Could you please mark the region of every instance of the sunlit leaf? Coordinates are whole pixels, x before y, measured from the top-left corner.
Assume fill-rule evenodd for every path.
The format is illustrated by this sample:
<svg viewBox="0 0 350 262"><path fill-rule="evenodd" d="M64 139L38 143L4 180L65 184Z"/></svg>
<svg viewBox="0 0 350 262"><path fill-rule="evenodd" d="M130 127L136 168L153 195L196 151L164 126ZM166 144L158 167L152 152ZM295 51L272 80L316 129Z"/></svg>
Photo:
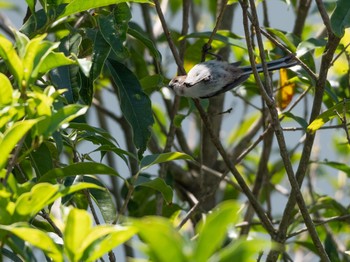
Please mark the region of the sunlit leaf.
<svg viewBox="0 0 350 262"><path fill-rule="evenodd" d="M44 74L55 68L66 65L70 65L75 64L77 63L73 60L67 57L62 53L54 52L50 52L43 60L40 64L38 70L38 71L40 74Z"/></svg>
<svg viewBox="0 0 350 262"><path fill-rule="evenodd" d="M137 233L137 229L132 226L96 226L87 237L83 243L83 244L95 241L89 248L85 250L84 261L91 262L95 261L102 256L114 248L124 243ZM100 240L97 239L100 238Z"/></svg>
<svg viewBox="0 0 350 262"><path fill-rule="evenodd" d="M153 2L149 0L101 0L97 1L93 0L72 0L66 7L64 11L59 17L58 19L69 15L81 12L100 7L117 4L127 2L146 3L153 4Z"/></svg>
<svg viewBox="0 0 350 262"><path fill-rule="evenodd" d="M6 38L2 35L0 33L0 57L5 61L9 68L9 69L14 76L18 84L22 84L21 83L23 76L23 65L12 43Z"/></svg>
<svg viewBox="0 0 350 262"><path fill-rule="evenodd" d="M12 226L6 226L0 225L0 229L10 232L20 238L34 246L44 251L44 253L54 261L59 261L57 262L63 261L63 255L62 251L46 233L38 229L32 228L27 225L23 224L13 224Z"/></svg>
<svg viewBox="0 0 350 262"><path fill-rule="evenodd" d="M197 227L198 236L197 243L195 249L194 255L195 261L207 261L213 254L222 244L226 236L227 231L230 225L231 225L237 221L239 217L239 205L235 202L230 201L226 202L223 202L217 207L215 211L208 215L206 219L202 220Z"/></svg>
<svg viewBox="0 0 350 262"><path fill-rule="evenodd" d="M4 168L8 158L11 152L17 144L25 135L38 121L39 120L26 120L24 121L15 123L14 125L7 129L3 136L4 137L0 137L0 170Z"/></svg>
<svg viewBox="0 0 350 262"><path fill-rule="evenodd" d="M80 249L82 244L90 233L92 228L92 220L89 214L85 210L75 209L77 208L71 210L68 216L64 232L64 245L68 255L71 261L79 261L83 254L83 250Z"/></svg>
<svg viewBox="0 0 350 262"><path fill-rule="evenodd" d="M216 261L225 262L230 262L234 260L239 257L241 261L255 261L261 251L272 248L270 242L267 240L251 239L253 240L239 239L233 239L232 243L220 250L214 257L219 259Z"/></svg>
<svg viewBox="0 0 350 262"><path fill-rule="evenodd" d="M350 101L344 101L330 108L319 115L307 128L308 132L310 132L314 133L326 123L330 121L332 119L339 114L341 117L343 114L343 112L349 112L350 110Z"/></svg>
<svg viewBox="0 0 350 262"><path fill-rule="evenodd" d="M178 152L167 152L169 153L156 154L152 155L148 155L143 158L140 165L142 170L144 170L148 168L153 165L162 163L175 160L193 160L193 158L191 156L184 153Z"/></svg>
<svg viewBox="0 0 350 262"><path fill-rule="evenodd" d="M53 201L54 195L58 193L59 189L59 185L53 185L46 183L39 183L34 186L31 191L23 194L17 199L15 207L15 211L19 218L24 217L32 217L36 214L42 209Z"/></svg>
<svg viewBox="0 0 350 262"><path fill-rule="evenodd" d="M81 115L84 115L88 109L86 106L78 104L72 104L64 107L55 112L49 120L48 128L45 130L45 134L48 135L52 134L54 132L59 129L62 125L69 122L73 120L77 117Z"/></svg>
<svg viewBox="0 0 350 262"><path fill-rule="evenodd" d="M0 108L1 108L6 105L11 104L12 100L13 88L11 83L7 76L1 73L0 74L0 87L1 85L0 92Z"/></svg>
<svg viewBox="0 0 350 262"><path fill-rule="evenodd" d="M149 246L148 253L152 261L173 262L180 262L187 261L184 254L184 241L182 237L176 229L172 225L169 220L159 217L146 217L139 220L133 221L131 224L138 228L142 240L146 242Z"/></svg>

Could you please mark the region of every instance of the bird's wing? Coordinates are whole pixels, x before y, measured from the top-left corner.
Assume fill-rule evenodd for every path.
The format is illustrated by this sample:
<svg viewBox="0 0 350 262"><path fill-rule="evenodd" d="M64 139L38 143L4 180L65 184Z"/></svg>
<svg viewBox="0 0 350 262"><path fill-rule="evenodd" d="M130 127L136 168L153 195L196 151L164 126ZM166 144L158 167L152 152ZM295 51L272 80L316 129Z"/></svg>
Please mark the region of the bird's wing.
<svg viewBox="0 0 350 262"><path fill-rule="evenodd" d="M235 79L231 82L219 90L209 94L203 97L199 97L202 98L209 98L218 95L218 94L226 92L238 86L242 83L246 81L249 77L251 75L241 75L241 76Z"/></svg>

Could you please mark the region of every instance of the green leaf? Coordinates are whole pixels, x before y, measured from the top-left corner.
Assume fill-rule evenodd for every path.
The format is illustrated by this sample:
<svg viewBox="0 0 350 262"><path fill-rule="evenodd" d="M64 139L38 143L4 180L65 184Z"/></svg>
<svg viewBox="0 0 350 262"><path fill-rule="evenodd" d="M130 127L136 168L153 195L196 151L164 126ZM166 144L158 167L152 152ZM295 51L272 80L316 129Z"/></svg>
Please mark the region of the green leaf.
<svg viewBox="0 0 350 262"><path fill-rule="evenodd" d="M77 13L100 7L117 4L127 2L146 3L153 4L153 2L149 0L101 0L97 1L93 0L72 0L66 7L64 11L58 18L59 19L66 16Z"/></svg>
<svg viewBox="0 0 350 262"><path fill-rule="evenodd" d="M219 30L214 36L214 40L216 40L226 44L234 46L239 47L245 50L247 49L246 46L245 42L242 41L241 38L229 31L223 30ZM197 32L186 35L184 38L193 38L204 39L208 39L210 38L212 33L211 31L206 31L208 32Z"/></svg>
<svg viewBox="0 0 350 262"><path fill-rule="evenodd" d="M105 64L106 60L109 55L111 48L111 47L103 37L100 31L97 31L94 41L92 59L92 64L89 77L91 81L95 81L100 75Z"/></svg>
<svg viewBox="0 0 350 262"><path fill-rule="evenodd" d="M173 195L173 191L171 187L167 185L163 179L159 178L154 178L156 179L140 183L136 183L135 187L146 187L151 188L161 193L164 199L168 205L172 203Z"/></svg>
<svg viewBox="0 0 350 262"><path fill-rule="evenodd" d="M24 193L17 199L15 206L15 212L18 216L19 220L21 218L27 219L26 218L32 217L38 213L42 209L46 206L54 201L54 196L58 193L59 189L59 185L52 185L48 183L39 183L32 188L30 192Z"/></svg>
<svg viewBox="0 0 350 262"><path fill-rule="evenodd" d="M69 122L73 120L77 117L85 114L88 109L88 107L83 105L76 104L72 104L64 107L60 109L52 115L53 116L47 119L49 119L49 123L47 128L44 132L44 133L47 137L57 130L64 124Z"/></svg>
<svg viewBox="0 0 350 262"><path fill-rule="evenodd" d="M176 160L189 160L193 161L194 159L189 155L184 153L178 152L170 152L166 153L149 155L146 156L142 159L140 164L141 170L144 170L150 167L150 166L166 162Z"/></svg>
<svg viewBox="0 0 350 262"><path fill-rule="evenodd" d="M38 70L38 65L40 64L40 60L47 55L49 51L58 46L58 44L53 45L55 44L48 42L44 42L43 40L46 36L46 34L44 34L36 37L30 40L27 44L23 58L24 80L28 82L29 80L33 81L37 78Z"/></svg>
<svg viewBox="0 0 350 262"><path fill-rule="evenodd" d="M337 116L337 112L339 115L343 115L343 112L349 112L350 110L350 101L344 101L330 108L324 112L319 115L307 128L307 131L313 133L315 132L325 124L336 116Z"/></svg>
<svg viewBox="0 0 350 262"><path fill-rule="evenodd" d="M133 37L138 40L146 46L152 55L154 59L160 63L162 58L161 53L160 53L155 45L149 37L142 29L138 24L131 22L129 22L129 25L127 33Z"/></svg>
<svg viewBox="0 0 350 262"><path fill-rule="evenodd" d="M230 262L235 260L235 258L240 258L240 261L255 261L261 251L271 248L271 243L267 240L263 240L255 239L251 240L241 239L234 239L229 245L222 249L218 251L217 256L217 261L224 262Z"/></svg>
<svg viewBox="0 0 350 262"><path fill-rule="evenodd" d="M89 243L94 243L88 246L90 247L84 251L83 261L91 262L95 261L114 248L124 243L137 233L137 228L130 226L96 226L87 237L83 243L83 246L85 246Z"/></svg>
<svg viewBox="0 0 350 262"><path fill-rule="evenodd" d="M30 155L32 159L33 167L35 170L36 176L39 177L50 170L53 169L53 160L50 149L49 148L46 143L42 143L37 149L33 151Z"/></svg>
<svg viewBox="0 0 350 262"><path fill-rule="evenodd" d="M148 95L149 95L155 91L157 91L162 87L164 86L163 82L164 78L162 75L156 74L154 75L146 76L140 80L140 83L144 92Z"/></svg>
<svg viewBox="0 0 350 262"><path fill-rule="evenodd" d="M198 235L197 243L194 254L195 261L207 261L222 244L226 236L226 233L230 225L231 225L237 221L239 217L238 213L239 211L239 205L235 202L231 201L227 201L220 204L213 213L209 214L206 219L201 221L198 225L197 229Z"/></svg>
<svg viewBox="0 0 350 262"><path fill-rule="evenodd" d="M151 135L150 128L154 122L150 99L143 91L137 78L129 69L122 64L114 60L108 60L107 65L111 73L114 83L117 88L116 92L118 93L122 111L125 117L131 126L133 131L133 139L135 146L139 149L138 153L140 157L146 149L147 143Z"/></svg>
<svg viewBox="0 0 350 262"><path fill-rule="evenodd" d="M332 29L335 34L339 37L343 37L345 30L346 27L347 29L350 25L350 1L346 0L337 0L337 5L334 11L331 16L330 20Z"/></svg>
<svg viewBox="0 0 350 262"><path fill-rule="evenodd" d="M63 253L62 251L47 234L37 229L32 228L25 224L14 224L10 226L6 226L0 225L0 229L10 232L23 240L40 249L44 251L44 253L54 261L63 261Z"/></svg>
<svg viewBox="0 0 350 262"><path fill-rule="evenodd" d="M59 197L66 196L66 195L71 194L84 189L98 189L102 191L104 191L107 189L104 187L100 186L96 184L83 182L79 182L78 184L75 184L71 186L63 188L61 188L59 193L58 194Z"/></svg>
<svg viewBox="0 0 350 262"><path fill-rule="evenodd" d="M8 66L11 73L14 75L15 79L20 86L23 76L23 65L21 60L17 54L17 53L12 43L2 35L0 33L0 56L5 62Z"/></svg>
<svg viewBox="0 0 350 262"><path fill-rule="evenodd" d="M148 244L148 255L150 255L152 261L173 262L180 262L187 261L184 250L184 240L176 229L172 225L169 220L159 217L146 217L139 220L132 221L132 225L138 228L141 239Z"/></svg>
<svg viewBox="0 0 350 262"><path fill-rule="evenodd" d="M1 73L0 74L0 87L1 85L0 92L0 108L4 107L4 106L12 103L12 100L13 88L11 83L7 76Z"/></svg>
<svg viewBox="0 0 350 262"><path fill-rule="evenodd" d="M2 138L0 136L0 170L2 170L5 166L10 154L14 148L17 144L25 135L38 121L37 119L35 120L27 120L20 122L15 123L14 125L7 129Z"/></svg>
<svg viewBox="0 0 350 262"><path fill-rule="evenodd" d="M38 69L38 73L40 74L44 74L55 68L67 65L77 64L76 63L74 60L70 59L60 52L50 52L44 57L39 65Z"/></svg>
<svg viewBox="0 0 350 262"><path fill-rule="evenodd" d="M333 236L328 233L327 234L324 245L325 246L325 250L330 260L330 261L335 262L341 262L342 260L340 259L337 245L334 241Z"/></svg>
<svg viewBox="0 0 350 262"><path fill-rule="evenodd" d="M286 32L272 28L266 28L268 32L278 37L288 48L289 49L294 53L295 53L296 49L296 47L290 40L287 36Z"/></svg>
<svg viewBox="0 0 350 262"><path fill-rule="evenodd" d="M294 120L305 130L307 129L308 124L304 118L297 116L296 116L293 114L289 112L284 112L286 113L282 113L281 116L283 115L284 116L288 118L290 118Z"/></svg>
<svg viewBox="0 0 350 262"><path fill-rule="evenodd" d="M254 112L250 115L246 116L240 124L240 125L234 128L233 128L228 137L228 143L231 144L235 143L238 141L249 132L250 128L260 119L261 119L261 113L259 112Z"/></svg>
<svg viewBox="0 0 350 262"><path fill-rule="evenodd" d="M82 243L85 241L86 237L90 234L92 227L92 220L89 214L85 210L75 209L77 208L71 210L68 216L64 232L64 246L71 261L79 261L83 254L83 250L81 250Z"/></svg>
<svg viewBox="0 0 350 262"><path fill-rule="evenodd" d="M116 56L122 59L125 59L127 55L123 43L126 40L127 21L122 21L119 23L115 20L115 16L113 12L107 16L102 16L101 14L98 18L98 21L100 29L100 33L108 44L109 44ZM128 6L126 4L126 8L121 12L126 13L127 18L131 14Z"/></svg>
<svg viewBox="0 0 350 262"><path fill-rule="evenodd" d="M99 209L103 217L104 221L108 224L110 224L116 221L117 210L112 197L111 193L107 190L106 189L106 187L101 181L94 177L90 176L84 176L84 181L85 181L105 189L105 190L102 190L90 189L89 192Z"/></svg>
<svg viewBox="0 0 350 262"><path fill-rule="evenodd" d="M297 53L299 57L310 51L311 51L319 47L323 47L326 45L327 41L324 39L311 38L301 42L300 43L297 47L297 49L296 53Z"/></svg>
<svg viewBox="0 0 350 262"><path fill-rule="evenodd" d="M328 166L338 170L342 171L347 174L348 177L350 177L350 166L347 164L342 163L333 161L326 161L322 162L317 162L317 164L320 164Z"/></svg>
<svg viewBox="0 0 350 262"><path fill-rule="evenodd" d="M123 179L117 172L116 170L106 165L101 163L85 162L78 162L80 163L75 163L65 167L61 168L56 168L52 170L51 170L42 176L39 180L39 182L44 182L49 181L53 179L63 178L71 176L90 174L99 175L104 175L102 174L118 176Z"/></svg>

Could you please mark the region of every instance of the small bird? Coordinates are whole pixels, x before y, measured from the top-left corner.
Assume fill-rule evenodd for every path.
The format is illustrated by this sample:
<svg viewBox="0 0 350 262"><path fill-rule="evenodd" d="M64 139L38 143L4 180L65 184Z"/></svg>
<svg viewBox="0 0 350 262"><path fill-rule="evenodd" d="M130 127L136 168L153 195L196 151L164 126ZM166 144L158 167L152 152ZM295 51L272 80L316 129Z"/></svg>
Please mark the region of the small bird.
<svg viewBox="0 0 350 262"><path fill-rule="evenodd" d="M194 98L209 98L228 91L236 87L248 79L253 72L253 71L251 66L239 66L241 62L229 63L225 61L215 60L211 60L209 61L203 62L196 65L185 75L178 76L174 78L169 82L168 87L174 91L176 95ZM277 70L281 68L288 68L297 65L297 61L290 55L280 59L267 62L267 67L268 71ZM257 64L256 67L258 72L263 72L262 64Z"/></svg>

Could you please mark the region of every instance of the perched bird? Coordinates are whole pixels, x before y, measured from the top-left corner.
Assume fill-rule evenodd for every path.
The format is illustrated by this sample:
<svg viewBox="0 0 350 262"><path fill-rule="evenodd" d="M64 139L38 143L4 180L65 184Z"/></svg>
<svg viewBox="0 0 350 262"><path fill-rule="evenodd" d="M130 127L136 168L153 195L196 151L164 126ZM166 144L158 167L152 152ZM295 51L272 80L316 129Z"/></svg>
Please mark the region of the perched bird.
<svg viewBox="0 0 350 262"><path fill-rule="evenodd" d="M185 75L178 76L174 78L169 82L168 87L174 91L176 95L194 98L209 98L230 90L236 87L248 79L253 72L252 67L250 66L239 66L241 62L230 63L218 60L210 60L196 65ZM291 67L297 65L297 61L291 56L287 56L280 59L267 62L267 67L268 71ZM258 72L263 72L262 64L257 64L256 67Z"/></svg>

